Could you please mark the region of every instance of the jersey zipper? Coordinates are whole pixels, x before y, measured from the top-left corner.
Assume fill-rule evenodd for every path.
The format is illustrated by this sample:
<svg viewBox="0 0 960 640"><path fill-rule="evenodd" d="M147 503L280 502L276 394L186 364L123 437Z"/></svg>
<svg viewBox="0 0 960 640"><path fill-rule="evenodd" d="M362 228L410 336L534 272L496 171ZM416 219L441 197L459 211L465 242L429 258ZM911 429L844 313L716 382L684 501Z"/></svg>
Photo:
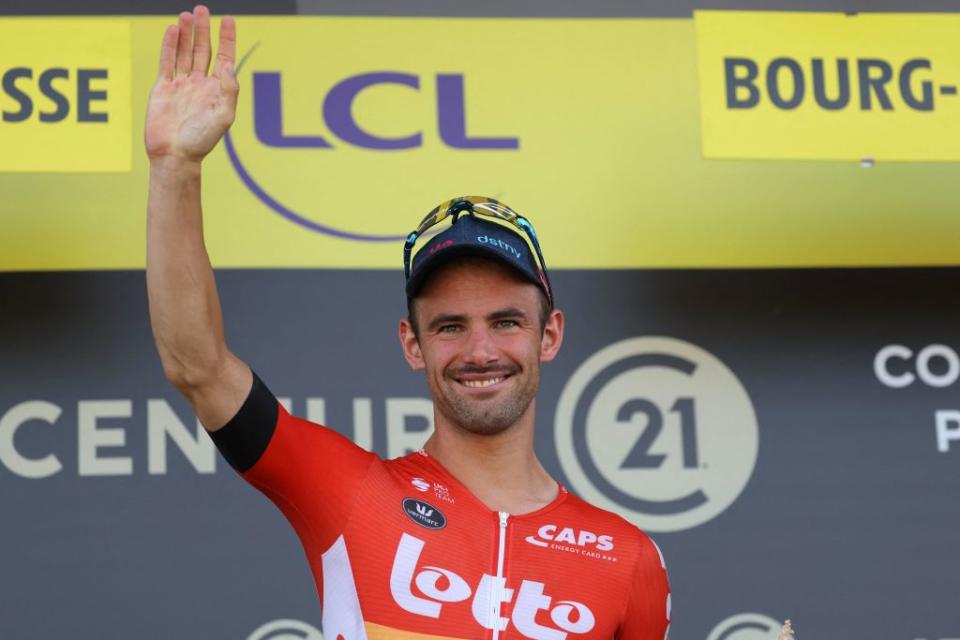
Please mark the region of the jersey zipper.
<svg viewBox="0 0 960 640"><path fill-rule="evenodd" d="M490 595L490 602L494 603L492 611L493 621L493 629L492 640L499 640L500 634L499 622L501 605L503 600L503 593L505 582L504 570L507 522L509 514L501 511L499 514L499 524L498 547L496 579L492 583L492 592Z"/></svg>

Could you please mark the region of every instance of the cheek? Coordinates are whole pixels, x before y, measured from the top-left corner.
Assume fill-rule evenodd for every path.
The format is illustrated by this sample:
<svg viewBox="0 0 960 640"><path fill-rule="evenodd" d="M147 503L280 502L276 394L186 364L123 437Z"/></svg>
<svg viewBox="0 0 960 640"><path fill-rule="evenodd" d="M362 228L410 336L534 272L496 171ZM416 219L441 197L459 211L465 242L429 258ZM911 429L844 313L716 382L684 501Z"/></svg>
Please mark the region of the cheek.
<svg viewBox="0 0 960 640"><path fill-rule="evenodd" d="M505 339L499 345L502 352L506 354L511 358L517 361L524 361L539 360L540 348L539 336L535 339L527 335L516 335Z"/></svg>
<svg viewBox="0 0 960 640"><path fill-rule="evenodd" d="M423 361L428 372L440 374L452 363L455 362L457 351L448 344L432 344L428 349L423 352Z"/></svg>

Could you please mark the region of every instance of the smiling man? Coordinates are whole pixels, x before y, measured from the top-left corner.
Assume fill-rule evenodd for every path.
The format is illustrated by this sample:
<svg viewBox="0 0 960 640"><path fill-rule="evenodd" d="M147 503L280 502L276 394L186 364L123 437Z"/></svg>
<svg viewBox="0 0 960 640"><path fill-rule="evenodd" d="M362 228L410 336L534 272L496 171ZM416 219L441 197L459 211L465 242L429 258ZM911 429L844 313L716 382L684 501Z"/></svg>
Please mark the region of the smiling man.
<svg viewBox="0 0 960 640"><path fill-rule="evenodd" d="M235 24L224 17L214 71L207 75L211 58L209 12L201 5L164 33L159 74L148 104L145 141L150 163L147 278L152 326L165 373L190 403L229 463L281 509L302 540L321 601L324 636L332 639L395 638L412 639L473 638L557 640L568 638L662 640L669 624L670 598L663 558L650 538L620 517L583 502L550 477L533 450L536 400L541 364L553 360L563 342L564 318L557 308L531 223L497 201L480 197L456 198L432 210L403 247L409 312L398 328L403 354L413 369L424 371L435 409L435 430L420 452L385 461L331 430L288 414L259 378L225 344L219 301L202 234L199 166L233 122L238 90L234 74ZM430 229L437 233L419 248L416 242Z"/></svg>

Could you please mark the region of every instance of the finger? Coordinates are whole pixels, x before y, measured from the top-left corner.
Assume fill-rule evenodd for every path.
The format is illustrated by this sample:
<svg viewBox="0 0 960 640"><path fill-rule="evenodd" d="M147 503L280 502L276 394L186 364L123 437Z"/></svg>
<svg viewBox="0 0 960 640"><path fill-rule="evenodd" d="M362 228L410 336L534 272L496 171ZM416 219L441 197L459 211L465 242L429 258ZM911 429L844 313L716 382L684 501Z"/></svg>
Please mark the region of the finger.
<svg viewBox="0 0 960 640"><path fill-rule="evenodd" d="M211 56L210 31L210 23L209 10L204 5L198 5L194 10L193 16L195 25L193 59L192 67L193 71L201 71L205 76L208 70Z"/></svg>
<svg viewBox="0 0 960 640"><path fill-rule="evenodd" d="M179 75L186 75L190 73L193 64L192 53L192 39L193 17L190 12L182 12L179 17L179 33L176 64L176 73Z"/></svg>
<svg viewBox="0 0 960 640"><path fill-rule="evenodd" d="M215 72L222 81L224 75L234 75L234 71L236 44L236 27L234 19L230 16L224 16L221 22L219 32L219 40ZM228 66L230 69L230 73L224 73Z"/></svg>
<svg viewBox="0 0 960 640"><path fill-rule="evenodd" d="M239 92L239 85L235 76L232 63L227 63L220 75L221 100L219 105L225 120L232 124L235 115Z"/></svg>
<svg viewBox="0 0 960 640"><path fill-rule="evenodd" d="M239 85L235 74L235 70L232 63L227 62L224 66L220 67L217 76L219 78L221 89L225 92L229 93L238 89Z"/></svg>
<svg viewBox="0 0 960 640"><path fill-rule="evenodd" d="M171 25L166 28L162 41L159 66L158 77L169 80L173 78L176 59L177 44L179 29L177 25Z"/></svg>

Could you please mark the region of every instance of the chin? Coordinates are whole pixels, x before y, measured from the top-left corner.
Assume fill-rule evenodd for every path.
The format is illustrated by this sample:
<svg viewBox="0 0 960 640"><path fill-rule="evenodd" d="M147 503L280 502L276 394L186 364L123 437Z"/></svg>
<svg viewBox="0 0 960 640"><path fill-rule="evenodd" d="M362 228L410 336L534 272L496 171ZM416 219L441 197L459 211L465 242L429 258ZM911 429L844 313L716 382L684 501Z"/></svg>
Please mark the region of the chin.
<svg viewBox="0 0 960 640"><path fill-rule="evenodd" d="M517 421L508 422L500 421L486 421L462 420L451 421L461 429L474 435L485 436L496 436L510 429Z"/></svg>
<svg viewBox="0 0 960 640"><path fill-rule="evenodd" d="M448 421L461 429L474 435L487 436L494 436L507 431L519 422L528 409L530 404L529 400L522 402L512 399L495 401L492 407L479 407L477 403L458 398L453 402L442 409Z"/></svg>

